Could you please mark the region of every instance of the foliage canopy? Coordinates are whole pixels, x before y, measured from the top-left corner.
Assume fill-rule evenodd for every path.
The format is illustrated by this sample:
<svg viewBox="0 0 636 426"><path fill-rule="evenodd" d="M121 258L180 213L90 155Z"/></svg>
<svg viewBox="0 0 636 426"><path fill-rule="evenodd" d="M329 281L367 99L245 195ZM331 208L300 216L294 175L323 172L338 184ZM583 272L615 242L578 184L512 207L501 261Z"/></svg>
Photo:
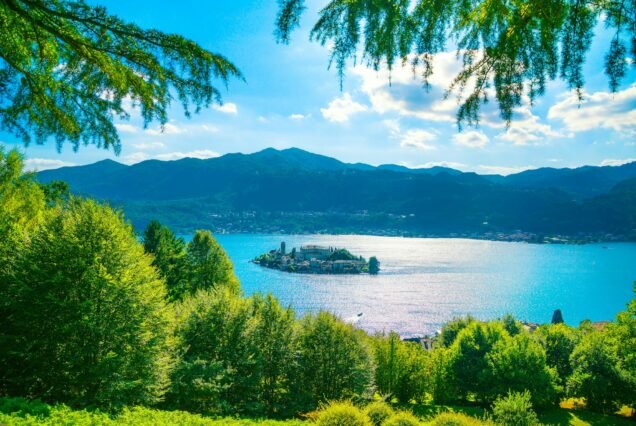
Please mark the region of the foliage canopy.
<svg viewBox="0 0 636 426"><path fill-rule="evenodd" d="M59 149L66 140L76 149L82 144L92 143L119 152L120 142L113 120L117 118L129 118L128 102L139 109L145 125L155 120L164 125L167 121L167 110L173 100L179 100L187 115L222 99L216 82L226 83L233 78L242 78L240 71L223 56L207 51L194 42L178 35L143 29L108 13L105 8L90 5L82 0L0 0L0 76L0 129L13 133L26 142L44 143L48 138L55 138Z"/></svg>
<svg viewBox="0 0 636 426"><path fill-rule="evenodd" d="M398 64L410 64L427 89L434 70L435 54L455 48L463 66L448 88L449 92L456 89L463 95L457 114L458 123L477 124L480 106L494 96L499 106L501 116L507 123L511 122L515 108L520 106L527 95L531 101L544 93L548 80L562 79L581 96L584 84L583 65L594 35L595 27L600 20L614 33L605 60L605 69L611 90L615 92L626 73L628 50L636 57L636 0L328 0L311 32L311 39L331 47L330 65L334 64L342 81L348 63L359 61L377 70L384 63L390 71ZM304 7L305 0L281 0L275 34L279 42L289 43L291 31L298 27Z"/></svg>

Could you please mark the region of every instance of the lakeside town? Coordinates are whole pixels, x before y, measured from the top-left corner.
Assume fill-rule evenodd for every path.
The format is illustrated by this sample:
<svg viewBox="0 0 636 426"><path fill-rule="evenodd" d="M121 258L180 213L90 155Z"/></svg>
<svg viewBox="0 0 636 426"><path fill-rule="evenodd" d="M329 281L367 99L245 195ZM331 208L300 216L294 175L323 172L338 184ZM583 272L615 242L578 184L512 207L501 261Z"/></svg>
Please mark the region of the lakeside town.
<svg viewBox="0 0 636 426"><path fill-rule="evenodd" d="M355 256L346 249L313 245L301 246L298 250L294 247L288 253L285 242L281 242L280 248L272 250L255 258L253 262L261 266L287 272L321 274L354 274L367 273L374 275L380 271L379 262L376 257L371 257L368 261L361 256Z"/></svg>
<svg viewBox="0 0 636 426"><path fill-rule="evenodd" d="M185 234L203 226L210 229L215 234L261 234L284 235L341 235L348 234L416 238L460 238L510 242L523 242L533 244L580 244L633 241L636 235L613 234L604 232L592 233L577 233L573 234L557 233L550 234L525 231L520 229L507 231L492 229L485 225L485 229L478 231L427 231L406 226L404 222L409 218L405 215L385 214L371 216L367 213L344 213L307 211L303 212L269 212L243 211L241 212L207 212L203 218L188 220L183 218L174 222L170 219L165 220L181 233ZM145 222L137 224L140 228Z"/></svg>

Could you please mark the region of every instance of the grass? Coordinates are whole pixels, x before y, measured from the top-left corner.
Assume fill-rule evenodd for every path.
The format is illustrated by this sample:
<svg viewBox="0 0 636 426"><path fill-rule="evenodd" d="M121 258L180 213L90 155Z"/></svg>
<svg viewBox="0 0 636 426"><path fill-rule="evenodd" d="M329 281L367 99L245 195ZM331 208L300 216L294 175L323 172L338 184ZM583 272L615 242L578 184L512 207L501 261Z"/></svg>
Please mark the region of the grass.
<svg viewBox="0 0 636 426"><path fill-rule="evenodd" d="M550 410L538 412L538 417L543 424L557 426L585 426L592 425L597 426L623 425L627 426L629 425L634 426L636 424L630 408L625 407L618 413L614 415L606 415L585 410L583 401L571 399L563 402L560 407ZM425 419L430 419L438 414L446 412L459 413L478 418L483 418L488 414L488 410L477 405L472 406L439 405L431 404L418 404L400 408L408 408L419 417Z"/></svg>
<svg viewBox="0 0 636 426"><path fill-rule="evenodd" d="M138 426L251 426L257 425L270 426L305 426L314 423L296 419L281 421L263 419L227 418L212 418L180 411L165 411L140 407L126 409L118 415L113 416L97 411L73 410L64 405L49 405L36 401L30 401L20 398L0 398L0 425L17 426L45 425L50 426L72 425L111 426L127 425ZM634 418L630 409L625 408L615 415L605 415L585 410L581 401L572 399L563 402L559 408L538 413L540 420L543 424L558 426L586 426L635 425ZM395 407L410 410L418 417L428 421L440 413L458 413L481 419L488 413L484 407L424 404Z"/></svg>

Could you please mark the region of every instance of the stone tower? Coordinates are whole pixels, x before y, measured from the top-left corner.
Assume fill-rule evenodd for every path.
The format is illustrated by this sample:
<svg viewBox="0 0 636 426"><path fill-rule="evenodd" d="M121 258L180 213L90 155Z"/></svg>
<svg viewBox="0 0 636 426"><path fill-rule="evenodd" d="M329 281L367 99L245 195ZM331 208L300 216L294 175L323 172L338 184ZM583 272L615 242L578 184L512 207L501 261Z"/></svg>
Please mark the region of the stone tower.
<svg viewBox="0 0 636 426"><path fill-rule="evenodd" d="M282 242L281 243L280 249L281 255L285 255L286 253L286 245L284 241Z"/></svg>

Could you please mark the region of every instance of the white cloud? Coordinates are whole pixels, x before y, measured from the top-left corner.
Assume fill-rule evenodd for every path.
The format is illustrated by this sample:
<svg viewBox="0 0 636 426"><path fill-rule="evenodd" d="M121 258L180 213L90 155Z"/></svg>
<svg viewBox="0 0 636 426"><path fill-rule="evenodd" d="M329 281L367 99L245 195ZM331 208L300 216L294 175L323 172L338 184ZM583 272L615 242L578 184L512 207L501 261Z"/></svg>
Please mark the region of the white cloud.
<svg viewBox="0 0 636 426"><path fill-rule="evenodd" d="M483 132L479 131L468 131L466 132L458 133L453 136L454 142L459 145L465 146L471 148L482 148L486 146L489 142L489 138Z"/></svg>
<svg viewBox="0 0 636 426"><path fill-rule="evenodd" d="M161 126L154 128L145 130L145 133L155 136L167 135L180 134L185 132L185 130L178 126L171 123L167 123L162 128Z"/></svg>
<svg viewBox="0 0 636 426"><path fill-rule="evenodd" d="M140 150L147 150L160 149L165 147L165 144L164 144L160 142L141 142L143 143L132 144L133 147Z"/></svg>
<svg viewBox="0 0 636 426"><path fill-rule="evenodd" d="M218 127L215 126L210 124L202 124L201 126L200 124L200 128L203 132L210 133L216 133L219 131Z"/></svg>
<svg viewBox="0 0 636 426"><path fill-rule="evenodd" d="M400 146L406 148L414 148L422 150L434 150L437 148L429 143L434 141L438 138L435 134L421 129L411 129L402 135L401 140Z"/></svg>
<svg viewBox="0 0 636 426"><path fill-rule="evenodd" d="M182 152L174 152L162 154L155 156L156 159L163 160L175 160L185 158L193 158L202 159L215 158L221 155L217 152L209 150L194 150L196 151Z"/></svg>
<svg viewBox="0 0 636 426"><path fill-rule="evenodd" d="M220 112L228 114L237 114L238 112L238 108L236 104L234 103L227 102L222 105L218 105L218 104L213 105L213 109L214 109Z"/></svg>
<svg viewBox="0 0 636 426"><path fill-rule="evenodd" d="M154 154L150 155L144 152L136 152L128 155L122 158L123 161L128 164L132 164L151 159L155 159L165 161L179 160L185 158L192 158L203 159L214 158L220 156L218 152L207 150L193 150L195 151L181 152L173 152L158 154Z"/></svg>
<svg viewBox="0 0 636 426"><path fill-rule="evenodd" d="M424 168L443 167L455 169L460 170L466 169L468 166L464 163L449 161L433 161L411 167L414 168Z"/></svg>
<svg viewBox="0 0 636 426"><path fill-rule="evenodd" d="M114 125L118 132L123 133L138 133L139 129L139 128L133 125L125 123L118 123Z"/></svg>
<svg viewBox="0 0 636 426"><path fill-rule="evenodd" d="M412 117L427 121L455 123L458 101L462 94L458 89L445 96L454 78L460 71L463 65L454 52L445 52L434 55L433 63L434 71L429 81L430 86L425 91L419 74L414 74L411 67L396 67L390 72L383 66L378 72L362 65L352 68L351 73L362 79L361 91L367 95L371 104L371 110L381 115L395 113L407 117ZM502 129L502 133L496 138L519 145L536 144L552 138L570 137L554 130L549 124L542 123L540 118L531 111L529 98L525 97L523 105L515 109L513 119L508 129L504 129L505 123L500 117L497 102L492 102L482 105L480 109L480 121L483 126ZM467 82L463 95L469 94L475 83L472 79ZM495 90L492 88L485 90L491 100L495 97Z"/></svg>
<svg viewBox="0 0 636 426"><path fill-rule="evenodd" d="M497 135L497 139L509 142L519 146L532 145L536 145L548 143L550 139L557 138L571 138L575 135L568 133L568 134L554 130L551 125L542 122L540 117L533 113L530 106L530 99L525 95L522 105L514 109L514 115L509 127L504 131ZM496 111L497 116L494 115L495 111L490 111L493 113L482 123L491 127L500 128L504 127L505 123L498 117L498 111Z"/></svg>
<svg viewBox="0 0 636 426"><path fill-rule="evenodd" d="M326 108L321 108L321 113L326 120L337 123L343 123L348 122L351 116L368 110L368 107L357 102L353 101L349 93L345 93L340 97L336 98L331 101Z"/></svg>
<svg viewBox="0 0 636 426"><path fill-rule="evenodd" d="M430 85L429 90L424 90L421 79L418 75L413 73L412 68L407 66L394 68L391 72L384 66L378 72L363 65L355 66L350 72L362 79L361 91L369 97L372 110L380 114L395 112L403 116L409 116L439 122L454 122L457 106L456 97L450 96L444 100L444 95L455 75L461 70L461 63L453 52L443 52L435 55L433 62L434 72L429 81Z"/></svg>
<svg viewBox="0 0 636 426"><path fill-rule="evenodd" d="M527 166L501 166L483 165L479 165L478 168L483 172L487 174L495 174L506 175L518 173L526 170L535 169L536 167L531 165Z"/></svg>
<svg viewBox="0 0 636 426"><path fill-rule="evenodd" d="M148 154L144 152L136 152L129 154L122 157L122 161L127 164L133 164L138 163L142 161L144 161L150 158Z"/></svg>
<svg viewBox="0 0 636 426"><path fill-rule="evenodd" d="M636 158L627 158L623 159L604 159L600 164L600 166L619 166L633 162L636 162Z"/></svg>
<svg viewBox="0 0 636 426"><path fill-rule="evenodd" d="M580 103L575 92L570 92L564 95L562 100L551 107L548 113L548 118L562 120L568 129L575 132L587 131L601 128L614 130L627 135L636 135L636 84L632 84L629 88L615 93L601 91L590 94L583 92L583 98Z"/></svg>
<svg viewBox="0 0 636 426"><path fill-rule="evenodd" d="M75 163L68 162L60 160L53 159L37 158L29 158L24 161L25 165L25 169L33 171L39 171L69 166L74 166Z"/></svg>
<svg viewBox="0 0 636 426"><path fill-rule="evenodd" d="M256 119L261 123L267 123L269 121L266 117L262 116L260 116Z"/></svg>
<svg viewBox="0 0 636 426"><path fill-rule="evenodd" d="M399 120L393 119L386 119L388 120L383 120L383 123L385 126L393 136L398 135L399 135L400 131L400 124Z"/></svg>
<svg viewBox="0 0 636 426"><path fill-rule="evenodd" d="M296 113L289 115L289 118L293 120L304 120L302 119L310 118L311 114L305 115L297 113Z"/></svg>

